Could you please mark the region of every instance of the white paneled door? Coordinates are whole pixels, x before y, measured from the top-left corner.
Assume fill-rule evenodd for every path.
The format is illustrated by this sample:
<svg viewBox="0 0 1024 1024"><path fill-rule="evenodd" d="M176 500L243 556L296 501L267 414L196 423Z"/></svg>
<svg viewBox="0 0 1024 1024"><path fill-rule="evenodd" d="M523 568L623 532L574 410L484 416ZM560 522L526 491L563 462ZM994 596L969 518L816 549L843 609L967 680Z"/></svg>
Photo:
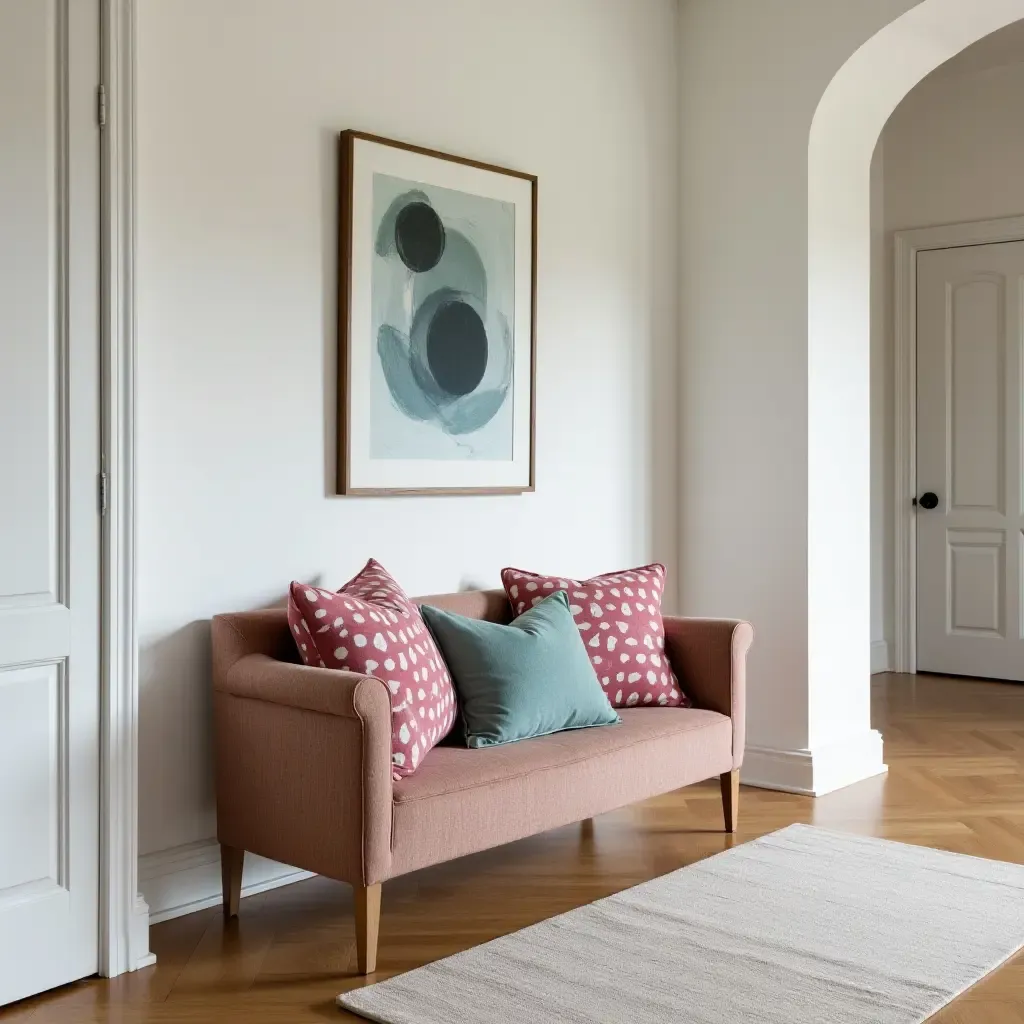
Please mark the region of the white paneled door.
<svg viewBox="0 0 1024 1024"><path fill-rule="evenodd" d="M0 1005L96 972L98 959L99 562L98 465L99 451L99 156L96 98L99 48L98 0L0 0Z"/></svg>
<svg viewBox="0 0 1024 1024"><path fill-rule="evenodd" d="M918 254L917 278L917 460L918 670L1024 681L1024 475L1022 471L1024 420L1024 364L1021 359L1024 324L1024 241L926 251Z"/></svg>

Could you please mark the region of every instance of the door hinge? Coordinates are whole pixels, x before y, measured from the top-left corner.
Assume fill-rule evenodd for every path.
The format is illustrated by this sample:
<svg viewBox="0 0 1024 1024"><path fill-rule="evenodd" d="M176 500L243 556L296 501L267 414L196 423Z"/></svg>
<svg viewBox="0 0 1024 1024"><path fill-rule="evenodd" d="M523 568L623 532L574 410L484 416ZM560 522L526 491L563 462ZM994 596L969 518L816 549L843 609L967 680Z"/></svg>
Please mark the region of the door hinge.
<svg viewBox="0 0 1024 1024"><path fill-rule="evenodd" d="M100 516L105 516L107 512L108 502L108 488L107 475L105 471L101 471L98 475L98 490L99 510Z"/></svg>
<svg viewBox="0 0 1024 1024"><path fill-rule="evenodd" d="M107 119L107 102L105 85L101 83L97 87L97 121L100 128L105 128Z"/></svg>

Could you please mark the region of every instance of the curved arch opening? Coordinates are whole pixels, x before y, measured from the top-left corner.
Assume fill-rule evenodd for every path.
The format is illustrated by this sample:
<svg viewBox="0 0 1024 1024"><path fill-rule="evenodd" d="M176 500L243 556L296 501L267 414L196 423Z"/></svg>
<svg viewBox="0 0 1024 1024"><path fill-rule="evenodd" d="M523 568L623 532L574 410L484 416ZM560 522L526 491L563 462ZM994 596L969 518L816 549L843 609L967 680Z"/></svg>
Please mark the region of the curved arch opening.
<svg viewBox="0 0 1024 1024"><path fill-rule="evenodd" d="M870 226L870 165L875 146L888 118L909 91L937 67L983 37L1024 18L1024 0L991 0L984 4L966 4L961 0L924 0L865 42L836 73L817 106L810 130L808 153L808 730L810 748L853 740L844 762L851 777L866 777L881 769L881 739L870 730Z"/></svg>

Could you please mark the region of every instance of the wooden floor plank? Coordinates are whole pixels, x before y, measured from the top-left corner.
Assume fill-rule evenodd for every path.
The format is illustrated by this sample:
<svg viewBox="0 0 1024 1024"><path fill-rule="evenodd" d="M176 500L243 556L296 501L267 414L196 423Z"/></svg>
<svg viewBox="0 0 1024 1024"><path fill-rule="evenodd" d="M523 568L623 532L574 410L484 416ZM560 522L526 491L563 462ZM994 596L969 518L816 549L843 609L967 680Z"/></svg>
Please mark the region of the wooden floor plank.
<svg viewBox="0 0 1024 1024"><path fill-rule="evenodd" d="M883 732L890 773L818 800L743 787L736 837L724 835L718 779L594 819L592 826L572 826L389 882L384 887L378 972L368 980L379 980L540 921L793 823L801 822L1024 864L1024 687L935 677L884 676L873 679L874 725ZM112 981L88 980L0 1011L2 1024L198 1024L299 1024L306 1021L355 1020L335 1009L335 994L366 983L357 976L351 890L327 879L316 878L242 900L239 919L225 923L217 908L153 927L151 941L158 965ZM1024 1024L1024 954L990 976L933 1019L936 1024Z"/></svg>

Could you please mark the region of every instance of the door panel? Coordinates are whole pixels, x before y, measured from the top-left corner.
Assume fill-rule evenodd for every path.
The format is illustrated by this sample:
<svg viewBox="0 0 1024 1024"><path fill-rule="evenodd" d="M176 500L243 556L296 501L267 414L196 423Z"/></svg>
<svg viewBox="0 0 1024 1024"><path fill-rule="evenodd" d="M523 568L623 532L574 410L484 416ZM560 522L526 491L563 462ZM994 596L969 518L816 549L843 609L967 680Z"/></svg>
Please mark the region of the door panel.
<svg viewBox="0 0 1024 1024"><path fill-rule="evenodd" d="M99 222L98 135L93 112L98 71L99 15L97 0L0 0L0 305L0 478L5 486L0 517L0 1005L95 972L98 963L99 529L96 489L99 449L98 352Z"/></svg>
<svg viewBox="0 0 1024 1024"><path fill-rule="evenodd" d="M949 619L947 628L950 635L961 634L983 634L998 638L1005 638L1004 617L1005 567L1006 552L1003 533L960 530L948 530L947 537L949 556L948 570L950 583Z"/></svg>
<svg viewBox="0 0 1024 1024"><path fill-rule="evenodd" d="M983 509L1002 511L1004 472L1004 414L1002 398L1005 330L1003 314L1006 304L1006 279L1001 275L991 274L950 285L951 325L948 348L950 364L946 369L950 396L949 430L951 454L949 489L951 508L956 510Z"/></svg>
<svg viewBox="0 0 1024 1024"><path fill-rule="evenodd" d="M0 502L0 601L7 606L56 601L57 535L54 529L58 455L58 394L54 385L61 355L57 300L58 270L55 245L59 216L56 150L58 146L57 15L54 3L5 0L0 5L0 48L3 84L0 94L0 123L3 127L5 160L0 161L0 187L5 241L0 248L0 307L2 311L4 360L0 384L0 406L3 410L6 443L0 446L0 479L21 483L20 500Z"/></svg>
<svg viewBox="0 0 1024 1024"><path fill-rule="evenodd" d="M937 509L918 508L918 666L919 670L1024 681L1022 577L1022 504L1021 435L1024 422L1021 345L1024 298L1024 243L1015 242L929 251L918 254L918 491L938 494Z"/></svg>
<svg viewBox="0 0 1024 1024"><path fill-rule="evenodd" d="M30 883L51 879L60 882L60 859L59 838L63 821L58 799L67 782L60 777L66 749L54 724L62 718L65 694L59 667L55 664L0 671L0 705L4 710L0 723L0 778L18 779L18 786L0 787L0 821L20 823L16 843L9 844L6 857L0 863L0 892Z"/></svg>

